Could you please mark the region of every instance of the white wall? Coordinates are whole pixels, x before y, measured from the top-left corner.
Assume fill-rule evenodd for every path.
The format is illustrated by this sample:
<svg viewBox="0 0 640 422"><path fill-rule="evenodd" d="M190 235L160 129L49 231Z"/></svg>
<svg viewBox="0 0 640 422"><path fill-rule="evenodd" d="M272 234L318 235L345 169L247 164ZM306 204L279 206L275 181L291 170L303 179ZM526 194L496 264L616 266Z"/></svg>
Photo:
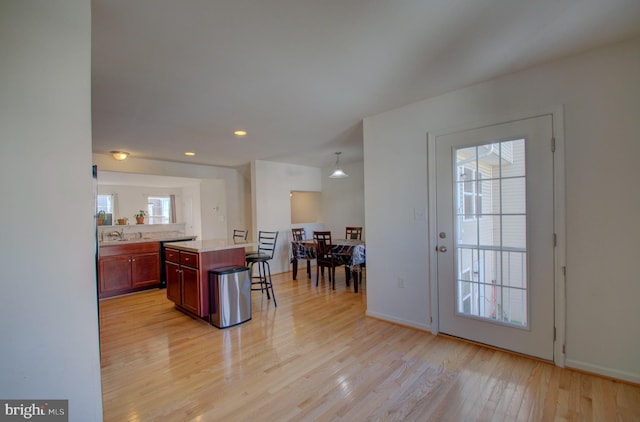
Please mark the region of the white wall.
<svg viewBox="0 0 640 422"><path fill-rule="evenodd" d="M364 162L360 162L345 164L341 163L341 167L350 177L342 179L333 179L328 177L336 168L330 167L322 169L322 215L326 229L331 231L334 238L345 238L345 226L363 227L363 240L366 239L364 191Z"/></svg>
<svg viewBox="0 0 640 422"><path fill-rule="evenodd" d="M231 237L233 228L244 227L250 228L251 222L247 220L246 210L250 207L247 190L250 186L246 180L248 176L241 171L231 168L171 162L130 157L123 161L117 161L107 154L93 154L93 162L102 170L142 174L195 178L204 180L223 181L224 190L215 182L206 185L205 192L200 192L200 199L195 193L191 196L194 213L200 212L203 220L212 219L212 209L209 204L201 205L209 200L214 201L216 195L223 191L226 198L226 210L224 216L227 232L226 236ZM202 239L221 236L220 214L216 223L209 220L208 226L202 223ZM194 226L198 224L195 216ZM221 205L220 210L225 210ZM198 198L200 202L196 205ZM221 198L220 203L224 202Z"/></svg>
<svg viewBox="0 0 640 422"><path fill-rule="evenodd" d="M91 14L89 0L31 1L0 1L0 133L0 199L0 219L3 223L0 259L2 292L0 298L0 397L4 399L69 399L70 421L97 421L102 419L102 410L95 259L96 252L94 187L91 175L91 94L90 80Z"/></svg>
<svg viewBox="0 0 640 422"><path fill-rule="evenodd" d="M640 305L640 286L636 264L639 251L640 225L635 221L640 212L638 185L640 178L640 39L635 39L476 85L365 119L364 123L365 195L368 253L367 293L369 314L429 329L429 294L427 256L427 227L425 222L412 219L412 207L425 209L427 202L427 132L442 133L450 128L563 105L565 118L567 286L566 291L566 365L640 383ZM399 275L405 279L405 289L398 288L394 280ZM379 168L394 168L394 177L387 177Z"/></svg>
<svg viewBox="0 0 640 422"><path fill-rule="evenodd" d="M201 202L201 213L202 239L229 238L229 230L227 226L227 205L225 184L224 180L217 179L213 180L204 179L201 184L200 194Z"/></svg>
<svg viewBox="0 0 640 422"><path fill-rule="evenodd" d="M293 225L309 223L316 223L322 221L322 196L320 192L306 192L296 191L291 193L290 201L291 207L291 224Z"/></svg>
<svg viewBox="0 0 640 422"><path fill-rule="evenodd" d="M347 225L364 226L364 178L362 162L341 166L350 177L343 179L332 179L328 177L335 167L329 167L324 169L264 161L257 161L252 164L252 175L253 211L255 232L252 238L257 239L257 230L279 230L278 251L271 266L273 273L291 271L290 254L291 227L302 227L306 230L307 238L311 238L314 230L331 230L336 238L343 237ZM309 224L291 224L291 191L321 192L321 210L320 221Z"/></svg>
<svg viewBox="0 0 640 422"><path fill-rule="evenodd" d="M290 191L320 191L322 187L321 178L321 170L317 168L288 164L263 161L254 161L252 165L252 181L254 232L250 237L257 239L259 230L268 231L279 231L277 249L271 264L271 273L279 273L291 270L290 259L290 246L291 212Z"/></svg>
<svg viewBox="0 0 640 422"><path fill-rule="evenodd" d="M198 236L198 239L202 239L201 207L200 192L200 184L196 185L186 186L183 189L183 196L182 207L184 211L185 219L185 234Z"/></svg>
<svg viewBox="0 0 640 422"><path fill-rule="evenodd" d="M135 225L136 221L134 215L140 210L148 211L148 196L162 196L167 197L173 194L176 200L176 222L181 223L185 222L185 214L183 206L183 188L161 188L155 187L133 186L98 185L98 194L103 195L116 195L117 198L114 211L113 222L115 223L118 218L127 217L130 225ZM145 223L149 224L148 214L145 218Z"/></svg>

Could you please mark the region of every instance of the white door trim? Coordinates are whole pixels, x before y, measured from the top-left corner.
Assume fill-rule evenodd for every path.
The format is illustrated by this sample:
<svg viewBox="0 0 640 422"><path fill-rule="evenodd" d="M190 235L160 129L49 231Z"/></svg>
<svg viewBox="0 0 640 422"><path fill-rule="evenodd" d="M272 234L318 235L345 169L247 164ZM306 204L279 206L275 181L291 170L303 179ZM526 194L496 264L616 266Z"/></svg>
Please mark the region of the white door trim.
<svg viewBox="0 0 640 422"><path fill-rule="evenodd" d="M455 132L463 131L546 115L551 115L555 142L554 166L554 231L557 237L557 242L554 254L554 272L555 280L554 303L554 321L556 332L556 337L554 343L554 363L560 367L564 367L566 358L565 352L566 334L566 212L564 127L563 106L559 105L535 112L521 113L489 119L474 123L468 123L433 133L427 133L428 215L428 245L429 279L431 331L434 335L439 333L439 319L436 248L438 244L437 227L435 140L439 136Z"/></svg>

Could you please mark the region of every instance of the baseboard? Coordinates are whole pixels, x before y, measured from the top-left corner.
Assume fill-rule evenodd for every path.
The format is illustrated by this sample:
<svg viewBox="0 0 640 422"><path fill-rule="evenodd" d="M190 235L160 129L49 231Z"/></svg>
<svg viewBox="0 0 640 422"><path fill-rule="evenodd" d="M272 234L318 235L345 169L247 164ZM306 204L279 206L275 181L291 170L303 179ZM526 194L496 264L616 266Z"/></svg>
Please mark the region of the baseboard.
<svg viewBox="0 0 640 422"><path fill-rule="evenodd" d="M640 374L628 372L592 364L567 358L566 361L566 367L580 371L599 375L616 380L626 381L627 382L640 385Z"/></svg>
<svg viewBox="0 0 640 422"><path fill-rule="evenodd" d="M383 314L375 312L371 312L367 310L366 312L366 316L378 319L396 324L413 328L420 330L425 331L431 332L431 327L427 324L421 324L406 320Z"/></svg>

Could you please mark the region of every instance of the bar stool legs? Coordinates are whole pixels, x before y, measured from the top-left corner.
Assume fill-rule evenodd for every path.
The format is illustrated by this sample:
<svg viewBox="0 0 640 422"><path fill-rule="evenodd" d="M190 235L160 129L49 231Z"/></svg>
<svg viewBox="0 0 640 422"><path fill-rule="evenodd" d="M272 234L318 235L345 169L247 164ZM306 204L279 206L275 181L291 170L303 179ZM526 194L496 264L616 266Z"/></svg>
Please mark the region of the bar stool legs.
<svg viewBox="0 0 640 422"><path fill-rule="evenodd" d="M274 304L277 308L277 303L275 297L271 275L269 262L266 260L259 260L250 262L251 273L252 283L251 281L252 286L251 290L264 292L266 289L267 297L269 300L273 295ZM258 265L258 276L253 276L253 266L256 262ZM259 288L254 288L253 285L259 285ZM271 294L269 293L269 289L271 289ZM254 279L258 281L253 281Z"/></svg>
<svg viewBox="0 0 640 422"><path fill-rule="evenodd" d="M271 276L269 260L273 259L278 235L278 232L259 231L258 238L259 242L258 251L255 253L246 254L245 259L247 264L250 268L252 281L252 289L250 290L259 290L262 292L267 291L267 298L270 299L273 295L274 305L277 306ZM258 277L253 276L253 265L258 262ZM259 289L253 287L256 283L260 285ZM254 279L258 279L258 281L253 281ZM271 294L268 292L271 288Z"/></svg>

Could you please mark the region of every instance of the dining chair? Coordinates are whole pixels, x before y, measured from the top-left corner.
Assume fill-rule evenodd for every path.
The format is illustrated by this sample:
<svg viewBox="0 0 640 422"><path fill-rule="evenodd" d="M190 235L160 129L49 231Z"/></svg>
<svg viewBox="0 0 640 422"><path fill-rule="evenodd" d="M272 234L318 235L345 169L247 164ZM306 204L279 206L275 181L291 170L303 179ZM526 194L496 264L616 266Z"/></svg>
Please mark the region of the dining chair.
<svg viewBox="0 0 640 422"><path fill-rule="evenodd" d="M305 259L307 263L307 275L310 279L311 275L310 263L312 259L307 250L305 246L298 246L292 253L297 261ZM304 228L292 228L292 237L293 241L301 241L306 239L306 233Z"/></svg>
<svg viewBox="0 0 640 422"><path fill-rule="evenodd" d="M362 240L362 227L347 226L345 232L345 238L348 239L353 239Z"/></svg>
<svg viewBox="0 0 640 422"><path fill-rule="evenodd" d="M292 233L292 236L294 241L304 240L306 237L306 233L304 228L293 228L291 229Z"/></svg>
<svg viewBox="0 0 640 422"><path fill-rule="evenodd" d="M347 239L362 240L362 227L347 226L345 232L345 238ZM349 286L349 280L353 274L354 283L360 282L364 273L360 271L360 274L357 273L345 268L345 275L347 282L347 286ZM362 270L365 268L366 264L364 263L360 265L360 270Z"/></svg>
<svg viewBox="0 0 640 422"><path fill-rule="evenodd" d="M330 231L314 231L313 236L316 246L316 286L318 286L320 271L321 269L328 268L329 280L332 285L332 289L335 289L335 267L340 265L334 254L331 233Z"/></svg>
<svg viewBox="0 0 640 422"><path fill-rule="evenodd" d="M277 306L272 280L269 261L272 260L275 252L278 232L259 231L258 238L258 250L254 253L250 253L245 256L246 263L250 268L252 290L264 292L265 289L267 294L267 299L270 299L273 295L274 305ZM253 265L258 263L258 276L253 276ZM259 288L254 288L253 285L259 285ZM268 290L271 289L271 296Z"/></svg>

